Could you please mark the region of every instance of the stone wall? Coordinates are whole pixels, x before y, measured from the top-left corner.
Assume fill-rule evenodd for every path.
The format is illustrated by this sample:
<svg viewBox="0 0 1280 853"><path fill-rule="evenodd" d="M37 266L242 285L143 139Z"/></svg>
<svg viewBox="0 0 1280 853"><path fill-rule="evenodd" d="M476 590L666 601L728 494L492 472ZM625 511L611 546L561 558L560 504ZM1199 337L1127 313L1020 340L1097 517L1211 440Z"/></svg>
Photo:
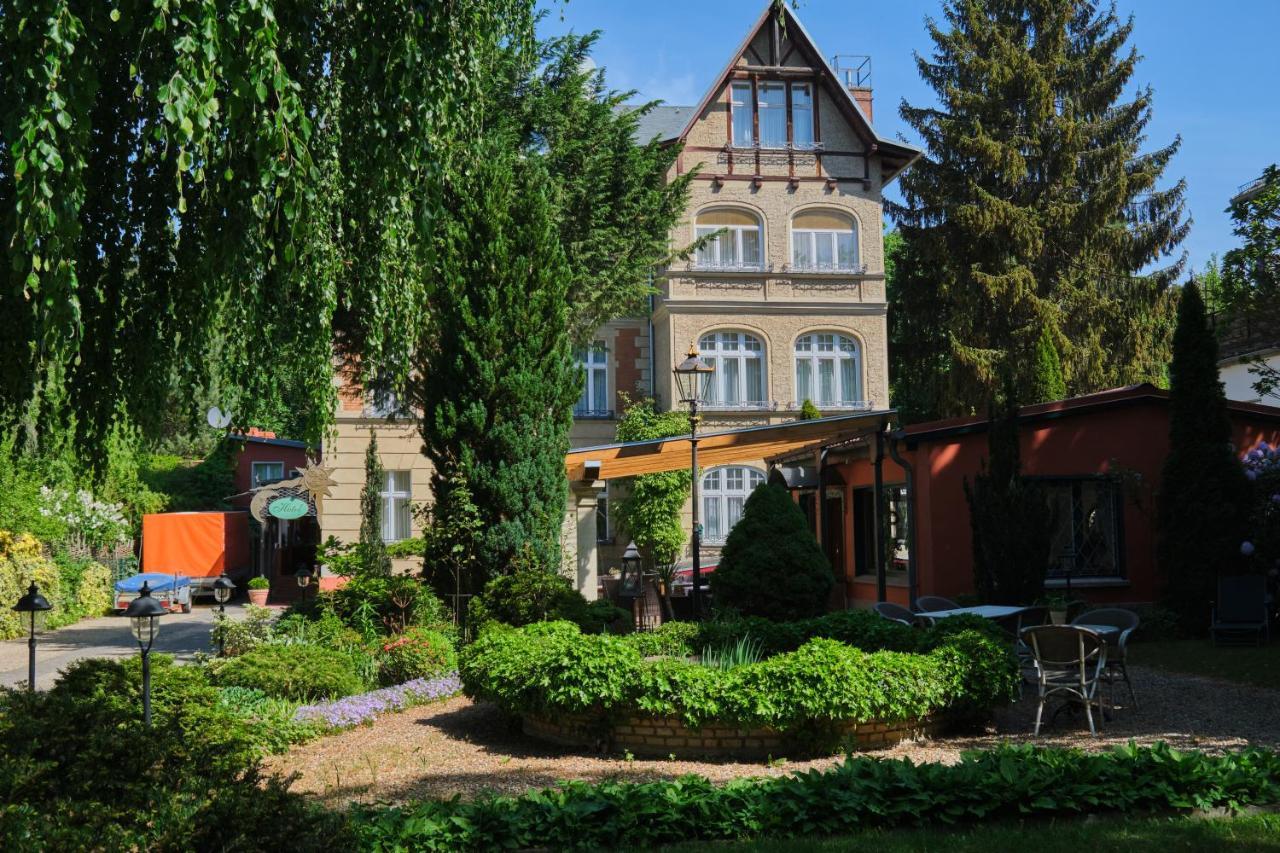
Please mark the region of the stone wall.
<svg viewBox="0 0 1280 853"><path fill-rule="evenodd" d="M697 756L746 758L795 757L844 749L862 751L886 748L902 741L939 733L950 722L941 716L893 722L841 723L820 744L767 728L742 728L722 723L710 723L698 729L689 728L676 718L626 717L611 725L608 720L592 715L559 714L553 719L525 715L522 722L523 733L535 738L564 746L583 747L597 751L626 751L635 755L665 757L673 754L679 757Z"/></svg>

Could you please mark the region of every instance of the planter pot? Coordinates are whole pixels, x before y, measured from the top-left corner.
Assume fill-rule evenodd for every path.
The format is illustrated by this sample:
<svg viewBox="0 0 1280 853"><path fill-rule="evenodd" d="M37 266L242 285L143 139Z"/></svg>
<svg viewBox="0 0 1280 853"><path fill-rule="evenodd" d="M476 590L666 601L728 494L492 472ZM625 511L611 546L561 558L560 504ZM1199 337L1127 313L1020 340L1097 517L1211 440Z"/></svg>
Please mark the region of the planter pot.
<svg viewBox="0 0 1280 853"><path fill-rule="evenodd" d="M269 593L269 589L250 589L247 592L250 604L261 606L266 606Z"/></svg>
<svg viewBox="0 0 1280 853"><path fill-rule="evenodd" d="M1056 610L1052 608L1049 612L1050 620L1051 624L1058 625L1063 625L1067 624L1067 609Z"/></svg>

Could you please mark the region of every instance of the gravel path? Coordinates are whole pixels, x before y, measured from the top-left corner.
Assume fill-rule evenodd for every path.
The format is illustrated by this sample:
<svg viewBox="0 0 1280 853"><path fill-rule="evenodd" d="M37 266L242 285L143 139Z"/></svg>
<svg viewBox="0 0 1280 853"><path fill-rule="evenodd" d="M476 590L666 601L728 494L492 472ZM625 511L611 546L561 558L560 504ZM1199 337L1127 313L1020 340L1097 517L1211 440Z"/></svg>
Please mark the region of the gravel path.
<svg viewBox="0 0 1280 853"><path fill-rule="evenodd" d="M803 769L829 767L838 757L776 763L682 760L627 760L622 755L603 756L546 745L514 731L494 707L459 698L382 717L373 725L324 738L270 759L269 768L284 775L295 774L294 789L308 793L333 806L352 801L405 801L459 794L467 798L485 790L513 793L549 786L562 779L643 781L674 778L692 772L718 781L745 776L777 776ZM1061 714L1035 741L1045 745L1102 749L1133 740L1139 743L1167 742L1176 747L1221 750L1253 745L1280 748L1280 692L1135 667L1131 669L1141 708L1118 708L1098 739L1090 737L1082 715ZM874 755L953 763L963 750L1031 740L1035 708L1030 687L1027 698L1000 713L986 731L898 745Z"/></svg>

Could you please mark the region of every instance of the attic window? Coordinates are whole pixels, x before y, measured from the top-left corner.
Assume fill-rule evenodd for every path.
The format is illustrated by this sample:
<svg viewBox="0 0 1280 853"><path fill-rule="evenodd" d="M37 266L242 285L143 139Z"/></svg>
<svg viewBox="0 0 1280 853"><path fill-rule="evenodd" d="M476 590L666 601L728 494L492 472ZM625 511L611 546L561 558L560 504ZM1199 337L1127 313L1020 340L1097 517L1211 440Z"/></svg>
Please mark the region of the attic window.
<svg viewBox="0 0 1280 853"><path fill-rule="evenodd" d="M787 83L780 81L761 81L756 85L754 99L751 82L733 82L730 89L732 147L737 148L760 147L774 149L793 147L806 150L815 148L815 137L813 102L813 84L806 82Z"/></svg>

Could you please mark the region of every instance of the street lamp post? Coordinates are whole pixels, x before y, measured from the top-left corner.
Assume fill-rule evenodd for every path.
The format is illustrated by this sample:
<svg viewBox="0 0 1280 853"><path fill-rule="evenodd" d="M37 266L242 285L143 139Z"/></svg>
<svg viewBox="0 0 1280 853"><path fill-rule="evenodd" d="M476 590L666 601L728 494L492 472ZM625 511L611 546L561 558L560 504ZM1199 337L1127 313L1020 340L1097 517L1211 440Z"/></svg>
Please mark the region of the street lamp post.
<svg viewBox="0 0 1280 853"><path fill-rule="evenodd" d="M689 407L690 440L691 445L692 509L692 555L693 611L695 621L701 618L702 602L700 554L702 533L699 510L698 438L697 433L699 418L697 408L704 378L712 374L715 368L702 360L696 347L691 343L686 359L673 369L682 402Z"/></svg>
<svg viewBox="0 0 1280 853"><path fill-rule="evenodd" d="M12 608L15 612L30 614L30 632L28 641L29 653L29 666L28 691L34 691L36 678L36 631L38 614L52 609L52 605L48 601L40 592L36 584L31 582L27 591Z"/></svg>
<svg viewBox="0 0 1280 853"><path fill-rule="evenodd" d="M230 599L235 587L234 583L224 571L215 581L213 585L213 595L219 605L218 642L218 656L223 658L225 649L225 603Z"/></svg>
<svg viewBox="0 0 1280 853"><path fill-rule="evenodd" d="M132 632L140 648L142 664L144 724L149 728L151 724L150 667L149 656L155 639L159 631L159 618L167 613L164 606L150 595L149 585L144 581L138 597L131 602L124 613L130 620Z"/></svg>
<svg viewBox="0 0 1280 853"><path fill-rule="evenodd" d="M295 578L297 583L301 590L301 599L305 603L307 590L313 579L314 571L310 566L304 565L295 570Z"/></svg>

